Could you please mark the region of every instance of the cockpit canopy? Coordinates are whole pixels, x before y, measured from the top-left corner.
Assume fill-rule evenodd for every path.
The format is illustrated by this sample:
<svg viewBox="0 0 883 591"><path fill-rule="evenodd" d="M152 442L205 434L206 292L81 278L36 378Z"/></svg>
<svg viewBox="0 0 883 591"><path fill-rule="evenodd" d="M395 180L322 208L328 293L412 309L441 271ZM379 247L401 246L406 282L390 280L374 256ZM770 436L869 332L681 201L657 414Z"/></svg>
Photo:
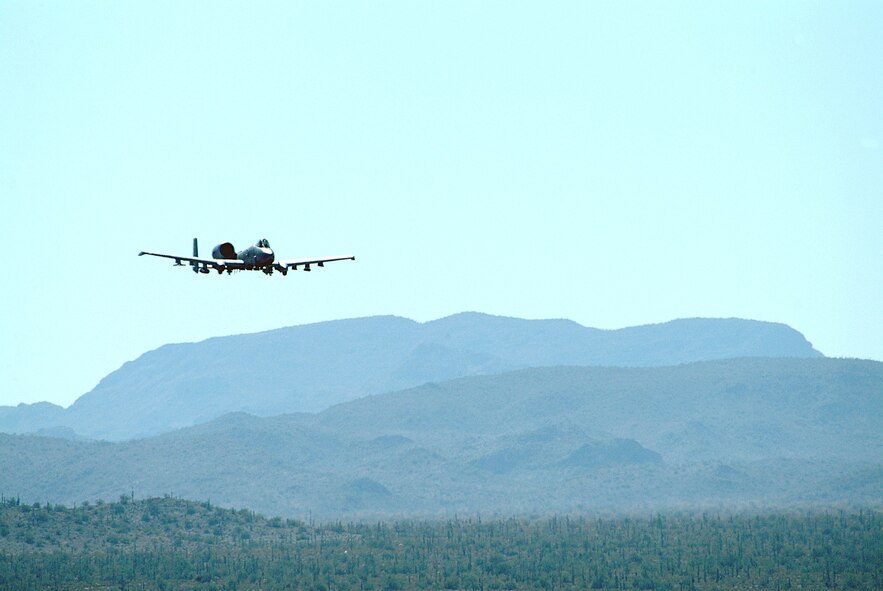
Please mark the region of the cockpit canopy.
<svg viewBox="0 0 883 591"><path fill-rule="evenodd" d="M257 247L266 248L271 248L267 239L261 239L257 241L256 245Z"/></svg>

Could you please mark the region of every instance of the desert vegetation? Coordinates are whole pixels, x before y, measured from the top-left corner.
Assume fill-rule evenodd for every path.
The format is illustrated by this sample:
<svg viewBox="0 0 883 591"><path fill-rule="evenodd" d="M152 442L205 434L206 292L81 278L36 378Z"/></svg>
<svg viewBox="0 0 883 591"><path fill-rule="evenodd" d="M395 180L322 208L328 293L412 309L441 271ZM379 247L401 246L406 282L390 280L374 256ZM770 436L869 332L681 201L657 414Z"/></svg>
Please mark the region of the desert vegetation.
<svg viewBox="0 0 883 591"><path fill-rule="evenodd" d="M644 589L883 589L883 514L877 511L849 510L782 514L660 514L624 517L557 516L490 519L475 517L442 520L311 524L296 520L264 517L251 511L220 508L209 502L193 502L169 497L137 500L124 496L114 503L99 502L71 507L23 503L18 499L4 499L0 508L0 589L136 589L140 590L203 589L407 590L412 589Z"/></svg>

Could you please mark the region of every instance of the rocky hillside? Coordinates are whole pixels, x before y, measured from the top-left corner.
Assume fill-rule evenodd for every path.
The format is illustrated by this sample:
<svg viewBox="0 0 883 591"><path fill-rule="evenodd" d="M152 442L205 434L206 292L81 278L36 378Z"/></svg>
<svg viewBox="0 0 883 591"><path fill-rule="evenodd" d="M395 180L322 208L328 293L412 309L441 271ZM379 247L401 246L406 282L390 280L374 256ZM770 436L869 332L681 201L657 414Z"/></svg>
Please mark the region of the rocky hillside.
<svg viewBox="0 0 883 591"><path fill-rule="evenodd" d="M0 434L0 493L55 503L114 498L133 491L140 496L172 494L294 518L315 515L329 518L414 515L501 514L710 507L791 507L880 504L883 474L883 365L879 362L822 359L735 359L656 368L552 367L427 384L400 392L370 396L312 414L294 414L263 418L236 412L201 425L145 439L114 443Z"/></svg>

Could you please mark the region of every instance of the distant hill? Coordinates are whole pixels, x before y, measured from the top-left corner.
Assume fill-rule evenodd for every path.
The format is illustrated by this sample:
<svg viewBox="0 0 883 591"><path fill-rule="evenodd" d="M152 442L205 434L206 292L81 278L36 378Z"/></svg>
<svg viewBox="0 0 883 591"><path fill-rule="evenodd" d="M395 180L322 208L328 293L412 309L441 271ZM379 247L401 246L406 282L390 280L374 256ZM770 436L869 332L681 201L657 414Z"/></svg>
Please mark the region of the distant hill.
<svg viewBox="0 0 883 591"><path fill-rule="evenodd" d="M711 361L655 368L556 367L524 369L493 376L468 377L355 400L315 414L295 414L262 418L236 412L197 426L149 438L118 443L73 441L25 435L0 435L0 493L54 503L113 498L134 491L137 496L172 494L289 517L450 516L456 514L534 514L709 507L799 507L856 505L881 507L883 484L883 363L857 360L756 358Z"/></svg>
<svg viewBox="0 0 883 591"><path fill-rule="evenodd" d="M465 313L422 324L398 317L374 317L318 323L253 334L213 338L197 343L166 345L123 365L67 409L36 405L0 408L0 432L23 433L66 427L81 436L112 441L144 437L208 421L230 412L245 412L259 416L321 411L335 404L366 396L459 377L496 374L520 368L567 365L596 366L662 366L706 360L746 357L821 357L800 333L784 325L740 319L685 319L661 324L613 330L587 328L566 320L529 320Z"/></svg>
<svg viewBox="0 0 883 591"><path fill-rule="evenodd" d="M65 408L45 401L32 404L20 404L16 406L0 406L0 431L15 433L31 432L44 428L56 426L62 424L65 419Z"/></svg>

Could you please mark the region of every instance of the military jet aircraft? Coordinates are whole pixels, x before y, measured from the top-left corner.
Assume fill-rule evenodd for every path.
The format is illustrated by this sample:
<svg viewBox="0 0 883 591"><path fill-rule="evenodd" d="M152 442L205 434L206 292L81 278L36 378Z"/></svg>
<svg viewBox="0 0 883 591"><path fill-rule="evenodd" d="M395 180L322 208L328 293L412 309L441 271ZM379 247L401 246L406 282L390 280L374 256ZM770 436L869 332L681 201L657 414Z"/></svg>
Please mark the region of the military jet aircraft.
<svg viewBox="0 0 883 591"><path fill-rule="evenodd" d="M284 276L291 269L297 270L300 266L305 271L311 271L311 264L324 268L324 263L342 260L355 260L354 255L322 258L314 258L276 261L274 253L266 239L260 239L253 245L237 252L231 243L227 242L215 246L212 252L212 258L200 258L198 254L198 246L197 239L193 238L193 257L140 251L139 256L147 255L172 259L175 261L174 266L185 266L185 262L189 264L194 272L208 274L212 268L220 274L226 271L229 275L235 270L259 270L271 276L276 269Z"/></svg>

